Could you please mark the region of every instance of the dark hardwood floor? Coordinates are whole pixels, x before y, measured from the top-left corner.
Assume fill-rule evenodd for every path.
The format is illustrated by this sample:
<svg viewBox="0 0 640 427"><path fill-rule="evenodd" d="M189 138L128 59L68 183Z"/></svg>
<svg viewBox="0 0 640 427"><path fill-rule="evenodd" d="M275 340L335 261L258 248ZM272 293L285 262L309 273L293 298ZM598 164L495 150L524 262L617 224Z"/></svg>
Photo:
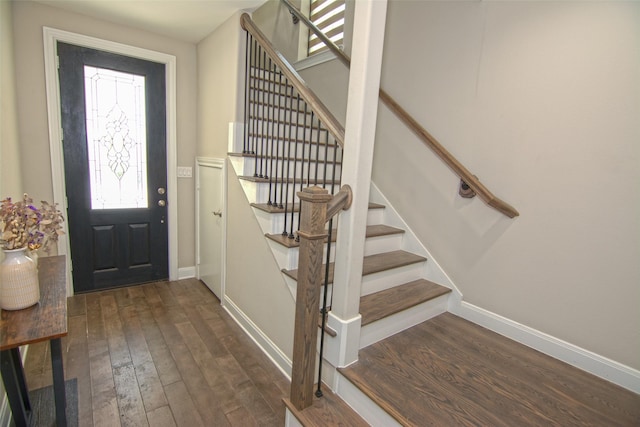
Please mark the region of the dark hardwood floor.
<svg viewBox="0 0 640 427"><path fill-rule="evenodd" d="M200 281L189 279L175 282L159 282L133 287L74 296L68 300L69 334L63 341L65 378L77 378L79 426L284 426L284 397L288 397L289 382L220 306L214 295ZM523 346L450 314L446 313L360 351L360 361L342 371L352 382L361 384L382 407L407 426L578 426L640 426L640 396ZM28 385L31 390L52 384L48 343L30 345L25 366ZM311 425L358 425L352 421L336 421L339 411L330 408L312 416L322 420ZM329 405L330 399L315 406Z"/></svg>
<svg viewBox="0 0 640 427"><path fill-rule="evenodd" d="M507 427L542 426L621 426L640 427L640 395L636 394L527 347L449 313L445 313L366 348L360 351L358 362L340 371L352 382L359 385L367 394L405 426L503 426Z"/></svg>
<svg viewBox="0 0 640 427"><path fill-rule="evenodd" d="M69 336L63 339L63 354L66 379L77 378L79 426L280 426L284 424L284 405L281 398L288 396L289 381L244 333L223 309L213 294L200 281L189 279L175 282L159 282L137 286L74 296L68 300L69 321ZM30 345L25 366L28 385L31 390L51 385L50 347L45 343Z"/></svg>

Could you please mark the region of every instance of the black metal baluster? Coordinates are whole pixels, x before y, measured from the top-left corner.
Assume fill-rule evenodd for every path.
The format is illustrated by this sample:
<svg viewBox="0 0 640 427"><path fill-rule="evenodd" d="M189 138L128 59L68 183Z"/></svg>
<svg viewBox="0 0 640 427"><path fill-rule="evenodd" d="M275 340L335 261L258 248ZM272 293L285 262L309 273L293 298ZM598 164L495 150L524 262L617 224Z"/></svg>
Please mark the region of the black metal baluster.
<svg viewBox="0 0 640 427"><path fill-rule="evenodd" d="M274 64L269 56L269 68L268 82L269 104L268 108L269 126L267 148L269 159L266 164L269 165L269 170L265 177L269 179L268 195L268 205L273 206L273 196L274 178L273 174L274 150L274 136L275 132L274 128L275 102L274 72L273 70Z"/></svg>
<svg viewBox="0 0 640 427"><path fill-rule="evenodd" d="M286 120L286 125L283 129L283 142L285 142L287 147L287 157L288 157L286 169L286 178L290 178L290 171L291 161L295 162L295 158L291 160L291 130L293 126L292 122L293 118L293 92L290 99L288 94L289 88L289 83L287 78L285 77L286 88L285 93L287 96L285 99L285 112L284 117ZM282 236L288 236L287 226L289 203L288 205L289 197L289 184L285 185L284 204L284 222ZM287 138L286 126L289 126L289 138ZM293 212L293 201L290 208Z"/></svg>
<svg viewBox="0 0 640 427"><path fill-rule="evenodd" d="M295 124L290 127L290 141L294 146L294 168L292 177L293 179L291 184L292 194L291 198L292 202L292 206L290 218L291 220L290 222L289 239L294 239L294 231L293 233L295 211L294 206L295 206L296 190L295 192L296 183L298 160L298 127L300 111L300 95L297 93L296 98L295 117L296 116Z"/></svg>
<svg viewBox="0 0 640 427"><path fill-rule="evenodd" d="M303 127L302 142L302 159L301 163L300 186L300 191L302 191L304 187L304 177L305 155L305 151L307 148L307 125L308 105L305 100L304 103ZM299 230L301 214L301 209L299 209L298 216L298 230ZM296 236L296 242L299 242L299 236ZM309 146L308 152L311 151ZM312 114L312 120L313 118L313 112Z"/></svg>
<svg viewBox="0 0 640 427"><path fill-rule="evenodd" d="M249 119L250 121L248 112L250 108L250 90L251 92L250 83L251 79L250 72L250 39L253 37L248 33L246 33L245 48L245 92L244 115L244 124L243 147L243 154L247 154L249 150L248 151L249 137L249 128L250 126Z"/></svg>
<svg viewBox="0 0 640 427"><path fill-rule="evenodd" d="M285 155L284 128L284 123L286 111L284 115L282 104L284 97L285 106L286 108L286 87L283 96L283 85L282 81L283 75L281 71L278 71L278 107L277 142L278 140L277 152L280 160L276 164L276 168L278 167L278 163L280 163L280 175L281 179L280 186L280 193L277 206L280 210L284 207L283 202L284 188L287 177L284 172L285 168L285 162L287 162Z"/></svg>
<svg viewBox="0 0 640 427"><path fill-rule="evenodd" d="M255 155L257 150L256 146L257 142L256 138L258 125L257 120L259 108L259 94L258 89L256 86L258 80L256 76L257 72L257 58L259 54L257 40L252 40L253 44L252 51L252 85L251 83L253 96L252 103L253 106L252 111L252 122L251 149L250 153ZM254 158L254 176L257 176L257 163Z"/></svg>

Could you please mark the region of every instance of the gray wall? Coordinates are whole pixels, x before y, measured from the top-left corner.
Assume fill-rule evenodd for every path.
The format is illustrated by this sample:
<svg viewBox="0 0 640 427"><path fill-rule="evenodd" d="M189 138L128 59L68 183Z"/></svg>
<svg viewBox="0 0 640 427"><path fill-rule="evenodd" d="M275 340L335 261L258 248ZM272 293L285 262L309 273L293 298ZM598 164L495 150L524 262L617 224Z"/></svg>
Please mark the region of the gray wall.
<svg viewBox="0 0 640 427"><path fill-rule="evenodd" d="M634 368L640 368L640 265L640 167L640 97L640 2L416 2L390 1L384 55L382 86L491 189L522 213L513 221L485 206L482 201L457 198L457 178L381 106L373 179L461 290L467 302Z"/></svg>

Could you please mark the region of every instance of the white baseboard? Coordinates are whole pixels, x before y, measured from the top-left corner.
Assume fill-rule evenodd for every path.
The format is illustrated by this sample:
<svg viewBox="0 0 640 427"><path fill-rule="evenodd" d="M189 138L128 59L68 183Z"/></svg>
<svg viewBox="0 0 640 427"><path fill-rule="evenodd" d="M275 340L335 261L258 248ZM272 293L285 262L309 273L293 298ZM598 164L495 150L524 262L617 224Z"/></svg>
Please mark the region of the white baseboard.
<svg viewBox="0 0 640 427"><path fill-rule="evenodd" d="M225 294L223 307L244 331L272 361L285 376L290 380L291 378L292 362L276 345L267 335L263 333L257 325L230 299Z"/></svg>
<svg viewBox="0 0 640 427"><path fill-rule="evenodd" d="M451 312L463 318L541 352L583 370L634 392L640 394L640 371L549 335L466 302L462 302L461 304L450 308Z"/></svg>
<svg viewBox="0 0 640 427"><path fill-rule="evenodd" d="M196 276L196 269L195 265L190 267L183 267L178 269L178 280L184 279L195 278Z"/></svg>

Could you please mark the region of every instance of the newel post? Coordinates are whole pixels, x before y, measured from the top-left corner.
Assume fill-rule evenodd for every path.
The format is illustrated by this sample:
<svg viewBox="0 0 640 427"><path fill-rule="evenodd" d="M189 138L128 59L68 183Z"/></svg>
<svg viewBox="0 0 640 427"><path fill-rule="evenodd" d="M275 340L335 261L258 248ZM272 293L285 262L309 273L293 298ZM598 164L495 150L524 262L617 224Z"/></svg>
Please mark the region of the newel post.
<svg viewBox="0 0 640 427"><path fill-rule="evenodd" d="M325 190L317 186L308 188L298 193L301 203L301 209L300 228L298 232L300 240L296 304L290 401L299 411L312 405L315 367L318 326L320 292L322 284L322 273L324 240L327 236L325 225L327 218L327 204L333 197Z"/></svg>

